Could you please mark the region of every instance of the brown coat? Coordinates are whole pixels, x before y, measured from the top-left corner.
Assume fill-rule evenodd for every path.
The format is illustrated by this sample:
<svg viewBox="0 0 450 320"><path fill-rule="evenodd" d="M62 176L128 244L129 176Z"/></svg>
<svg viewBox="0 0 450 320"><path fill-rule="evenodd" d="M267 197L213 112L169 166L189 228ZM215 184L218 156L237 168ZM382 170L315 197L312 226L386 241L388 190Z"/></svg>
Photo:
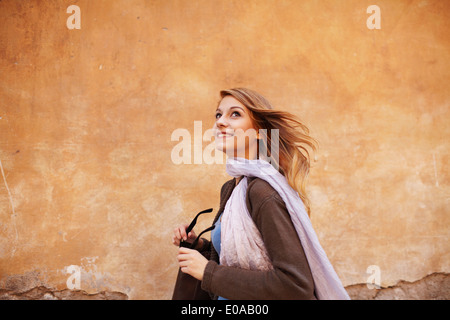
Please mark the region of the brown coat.
<svg viewBox="0 0 450 320"><path fill-rule="evenodd" d="M248 210L262 237L266 248L273 265L274 269L269 271L254 271L219 265L219 257L211 242L205 239L201 251L210 250L210 259L206 267L201 285L202 289L209 292L216 300L219 295L228 299L251 300L268 299L272 300L279 299L316 299L314 292L314 284L310 269L303 249L284 202L276 190L265 180L255 177L248 177L248 183L246 203ZM226 203L236 185L236 177L224 183L221 189L220 207L213 223L215 223L223 211Z"/></svg>

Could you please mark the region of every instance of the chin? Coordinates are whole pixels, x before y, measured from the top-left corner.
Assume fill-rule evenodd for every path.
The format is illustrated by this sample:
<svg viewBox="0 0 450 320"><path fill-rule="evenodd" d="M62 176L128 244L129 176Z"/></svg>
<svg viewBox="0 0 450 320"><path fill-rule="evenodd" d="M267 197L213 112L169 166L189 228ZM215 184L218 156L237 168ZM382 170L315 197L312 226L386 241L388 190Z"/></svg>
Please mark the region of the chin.
<svg viewBox="0 0 450 320"><path fill-rule="evenodd" d="M231 143L231 146L228 146L227 143L223 143L222 141L217 142L216 140L215 145L216 149L223 152L226 152L226 150L234 149L234 147Z"/></svg>

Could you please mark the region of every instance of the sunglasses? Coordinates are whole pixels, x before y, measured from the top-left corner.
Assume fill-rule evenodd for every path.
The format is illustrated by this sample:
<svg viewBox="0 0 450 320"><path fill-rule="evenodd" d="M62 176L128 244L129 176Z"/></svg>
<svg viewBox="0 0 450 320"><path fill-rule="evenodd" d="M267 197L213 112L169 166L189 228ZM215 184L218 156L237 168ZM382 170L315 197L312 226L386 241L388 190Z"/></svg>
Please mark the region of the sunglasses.
<svg viewBox="0 0 450 320"><path fill-rule="evenodd" d="M216 227L213 224L212 226L202 231L191 244L183 240L180 241L180 247L186 247L192 249L194 249L198 243L198 242L203 234L212 230ZM213 211L213 207L202 211L197 214L190 224L186 230L186 234L189 234L192 230L196 224L198 218L201 214L208 213Z"/></svg>

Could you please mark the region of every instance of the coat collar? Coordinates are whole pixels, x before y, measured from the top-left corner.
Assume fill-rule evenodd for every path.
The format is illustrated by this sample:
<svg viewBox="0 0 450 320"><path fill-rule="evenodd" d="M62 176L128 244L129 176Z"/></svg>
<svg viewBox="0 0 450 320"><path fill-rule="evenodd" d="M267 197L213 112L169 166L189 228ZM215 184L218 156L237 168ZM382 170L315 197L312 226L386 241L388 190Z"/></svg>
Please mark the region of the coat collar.
<svg viewBox="0 0 450 320"><path fill-rule="evenodd" d="M220 206L218 211L214 219L213 224L217 223L216 222L219 218L221 214L224 210L226 203L235 187L237 178L234 177L234 178L225 182L224 190L220 200ZM247 177L248 183L249 186L251 182L252 181L257 177Z"/></svg>

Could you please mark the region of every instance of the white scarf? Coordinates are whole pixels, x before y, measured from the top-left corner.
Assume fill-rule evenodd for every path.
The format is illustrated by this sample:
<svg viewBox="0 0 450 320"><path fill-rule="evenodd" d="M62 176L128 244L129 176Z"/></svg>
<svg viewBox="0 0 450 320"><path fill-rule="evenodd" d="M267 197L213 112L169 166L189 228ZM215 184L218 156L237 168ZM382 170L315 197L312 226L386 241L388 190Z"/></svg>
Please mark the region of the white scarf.
<svg viewBox="0 0 450 320"><path fill-rule="evenodd" d="M289 213L306 255L314 281L316 297L321 300L329 299L333 300L350 299L348 295L319 242L303 203L298 193L288 183L286 178L268 162L262 159L248 159L236 157L227 159L226 170L229 175L235 177L244 176L234 189L224 208L221 223L221 238L220 265L233 266L250 270L271 270L273 267L269 258L260 233L252 219L246 205L247 176L252 177L258 177L268 182L279 194L283 200Z"/></svg>

